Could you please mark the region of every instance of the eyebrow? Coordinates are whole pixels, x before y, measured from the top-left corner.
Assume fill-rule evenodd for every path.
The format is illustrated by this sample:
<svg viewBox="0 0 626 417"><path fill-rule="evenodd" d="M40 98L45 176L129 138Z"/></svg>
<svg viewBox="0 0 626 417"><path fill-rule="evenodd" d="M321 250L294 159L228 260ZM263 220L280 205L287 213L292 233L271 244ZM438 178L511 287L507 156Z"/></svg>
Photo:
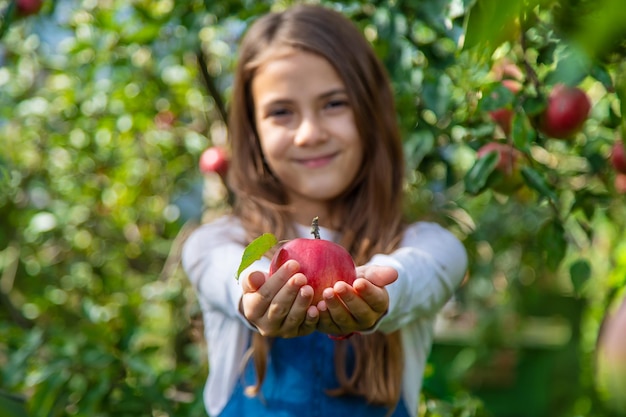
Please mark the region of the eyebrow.
<svg viewBox="0 0 626 417"><path fill-rule="evenodd" d="M337 89L333 89L320 95L320 98L325 98L338 94L346 94L346 89L344 88L335 88Z"/></svg>
<svg viewBox="0 0 626 417"><path fill-rule="evenodd" d="M330 90L319 95L317 99L325 99L333 96L339 94L347 94L346 89L344 88L337 88ZM271 99L264 103L260 103L261 106L274 105L278 105L289 104L294 100L289 99L277 98L275 99Z"/></svg>

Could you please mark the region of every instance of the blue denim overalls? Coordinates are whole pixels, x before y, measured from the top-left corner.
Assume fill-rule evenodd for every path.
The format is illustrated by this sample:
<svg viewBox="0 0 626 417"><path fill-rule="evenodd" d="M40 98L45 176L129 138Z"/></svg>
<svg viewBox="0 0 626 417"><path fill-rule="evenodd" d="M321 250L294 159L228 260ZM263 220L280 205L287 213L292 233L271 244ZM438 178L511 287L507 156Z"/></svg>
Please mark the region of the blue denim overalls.
<svg viewBox="0 0 626 417"><path fill-rule="evenodd" d="M360 397L341 396L333 397L326 395L325 390L338 387L334 366L334 342L324 334L316 332L306 336L286 339L278 338L273 341L265 379L261 389L261 395L250 398L244 394L245 386L253 385L256 379L253 363L249 361L244 372L244 378L240 378L229 401L218 417L386 417L388 410L385 406L370 406ZM410 417L401 400L391 417Z"/></svg>

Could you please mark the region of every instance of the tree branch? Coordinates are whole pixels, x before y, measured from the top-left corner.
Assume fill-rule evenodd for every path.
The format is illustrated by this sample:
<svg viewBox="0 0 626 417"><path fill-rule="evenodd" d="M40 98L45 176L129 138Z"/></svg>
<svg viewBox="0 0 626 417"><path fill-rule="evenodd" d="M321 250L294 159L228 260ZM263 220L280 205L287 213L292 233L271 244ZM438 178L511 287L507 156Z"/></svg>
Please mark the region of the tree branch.
<svg viewBox="0 0 626 417"><path fill-rule="evenodd" d="M200 47L197 53L198 64L200 68L202 76L208 91L210 95L213 99L220 115L225 124L227 125L227 120L228 120L226 107L223 100L221 95L217 87L213 78L209 73L206 63L206 56Z"/></svg>

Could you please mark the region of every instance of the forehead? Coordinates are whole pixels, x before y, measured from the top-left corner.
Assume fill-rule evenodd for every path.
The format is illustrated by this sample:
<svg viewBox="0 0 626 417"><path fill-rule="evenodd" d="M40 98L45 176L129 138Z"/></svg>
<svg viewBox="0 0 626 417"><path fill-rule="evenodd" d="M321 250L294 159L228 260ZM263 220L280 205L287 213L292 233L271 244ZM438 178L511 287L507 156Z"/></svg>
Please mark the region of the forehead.
<svg viewBox="0 0 626 417"><path fill-rule="evenodd" d="M320 56L320 55L303 48L298 48L293 46L280 44L282 45L271 46L266 48L247 64L247 66L253 76L267 65L277 61L283 60L292 56L302 53L314 54Z"/></svg>
<svg viewBox="0 0 626 417"><path fill-rule="evenodd" d="M338 72L334 65L325 57L317 53L302 49L296 48L281 48L275 52L266 55L264 60L255 68L255 73L263 72L267 70L274 70L281 67L300 67L299 71L311 72L313 67L319 70L323 70L326 72L331 72L338 77Z"/></svg>
<svg viewBox="0 0 626 417"><path fill-rule="evenodd" d="M259 88L266 90L289 88L294 92L294 87L299 94L303 94L307 91L332 88L342 88L344 83L334 67L327 59L317 54L302 50L292 48L288 50L283 49L268 57L254 72L252 80L253 92Z"/></svg>

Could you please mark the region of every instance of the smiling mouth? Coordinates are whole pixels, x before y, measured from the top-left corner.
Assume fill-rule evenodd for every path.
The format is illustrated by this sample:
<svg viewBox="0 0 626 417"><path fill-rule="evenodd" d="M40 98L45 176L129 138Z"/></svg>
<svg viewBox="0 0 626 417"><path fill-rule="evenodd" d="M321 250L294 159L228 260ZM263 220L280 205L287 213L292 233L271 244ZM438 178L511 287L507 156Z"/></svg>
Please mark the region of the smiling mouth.
<svg viewBox="0 0 626 417"><path fill-rule="evenodd" d="M301 165L308 168L315 168L322 167L328 164L339 154L335 153L316 157L295 159L296 162Z"/></svg>

